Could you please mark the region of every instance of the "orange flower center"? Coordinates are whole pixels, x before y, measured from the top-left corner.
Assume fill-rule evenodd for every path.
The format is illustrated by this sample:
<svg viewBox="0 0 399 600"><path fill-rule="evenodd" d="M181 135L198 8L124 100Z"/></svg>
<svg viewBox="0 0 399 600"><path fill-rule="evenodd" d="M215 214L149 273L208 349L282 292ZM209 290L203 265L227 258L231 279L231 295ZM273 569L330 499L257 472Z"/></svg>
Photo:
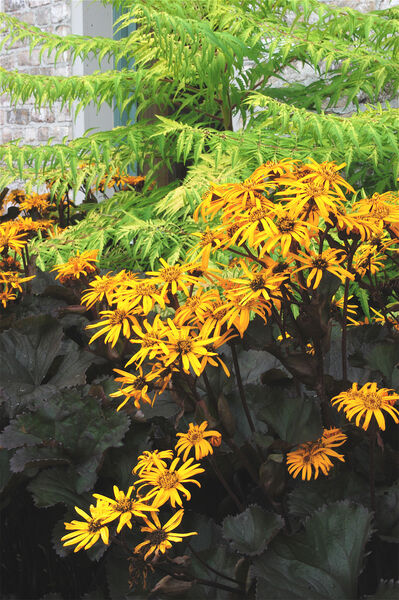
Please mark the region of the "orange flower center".
<svg viewBox="0 0 399 600"><path fill-rule="evenodd" d="M266 281L264 277L260 274L254 276L253 280L250 282L249 287L250 287L252 291L258 291L266 288Z"/></svg>
<svg viewBox="0 0 399 600"><path fill-rule="evenodd" d="M158 486L163 489L166 490L170 489L175 488L178 483L179 483L179 479L178 475L174 472L167 471L161 475L158 479Z"/></svg>
<svg viewBox="0 0 399 600"><path fill-rule="evenodd" d="M204 247L210 244L213 246L215 245L215 236L212 231L211 233L210 231L208 232L203 233L200 242L200 246L203 247Z"/></svg>
<svg viewBox="0 0 399 600"><path fill-rule="evenodd" d="M197 443L203 439L203 432L196 429L194 430L189 430L187 434L187 438L192 444L196 444Z"/></svg>
<svg viewBox="0 0 399 600"><path fill-rule="evenodd" d="M162 542L166 540L168 535L167 532L162 529L157 529L148 533L148 537L152 546L153 545L159 546Z"/></svg>
<svg viewBox="0 0 399 600"><path fill-rule="evenodd" d="M161 276L166 282L177 281L181 275L181 268L176 266L171 266L173 267L165 267L164 269L160 270L160 274Z"/></svg>
<svg viewBox="0 0 399 600"><path fill-rule="evenodd" d="M320 257L316 258L312 261L313 267L317 269L324 270L328 268L328 262L324 259Z"/></svg>
<svg viewBox="0 0 399 600"><path fill-rule="evenodd" d="M279 228L280 232L285 233L293 231L296 223L295 220L291 219L287 217L283 217L277 221L277 227Z"/></svg>
<svg viewBox="0 0 399 600"><path fill-rule="evenodd" d="M180 340L176 343L175 348L178 352L182 354L186 354L192 351L192 349L193 345L191 340Z"/></svg>
<svg viewBox="0 0 399 600"><path fill-rule="evenodd" d="M382 403L382 399L375 393L363 393L362 396L362 401L365 407L365 408L373 410L374 409L378 409L381 407Z"/></svg>
<svg viewBox="0 0 399 600"><path fill-rule="evenodd" d="M127 498L123 498L118 501L115 506L115 510L116 510L122 513L125 512L129 512L133 510L134 508L134 504L135 504L133 500Z"/></svg>
<svg viewBox="0 0 399 600"><path fill-rule="evenodd" d="M122 324L124 319L126 318L127 313L126 311L119 309L114 310L114 314L110 316L109 320L109 324L112 326L119 325L117 324Z"/></svg>
<svg viewBox="0 0 399 600"><path fill-rule="evenodd" d="M95 533L100 530L103 526L101 520L95 520L93 519L88 525L88 531L91 533Z"/></svg>

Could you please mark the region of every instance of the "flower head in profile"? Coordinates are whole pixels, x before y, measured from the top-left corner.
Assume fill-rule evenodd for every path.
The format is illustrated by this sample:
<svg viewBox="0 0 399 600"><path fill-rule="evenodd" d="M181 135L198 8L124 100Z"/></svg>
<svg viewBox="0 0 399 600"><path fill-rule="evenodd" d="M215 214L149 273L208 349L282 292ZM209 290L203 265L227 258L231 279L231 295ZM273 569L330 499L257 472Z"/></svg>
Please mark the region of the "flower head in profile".
<svg viewBox="0 0 399 600"><path fill-rule="evenodd" d="M154 512L154 508L137 499L130 497L135 486L130 486L126 494L115 485L113 487L115 499L109 498L99 494L92 494L95 498L102 501L106 504L108 504L108 516L113 518L113 520L119 518L117 529L118 534L126 524L131 530L132 526L131 521L133 515L141 518L145 518L145 512L151 511Z"/></svg>
<svg viewBox="0 0 399 600"><path fill-rule="evenodd" d="M141 476L143 472L150 471L154 467L159 467L166 468L167 464L164 459L173 459L173 450L165 450L163 451L155 450L151 452L149 451L144 451L143 454L138 457L138 461L132 472L137 473Z"/></svg>
<svg viewBox="0 0 399 600"><path fill-rule="evenodd" d="M312 441L301 444L294 450L287 453L287 464L289 473L295 478L301 473L302 480L310 480L313 475L316 480L320 471L326 476L333 466L331 459L332 457L344 462L344 456L336 452L335 448L345 443L347 437L339 428L331 428L329 429L324 429L321 437L316 441Z"/></svg>
<svg viewBox="0 0 399 600"><path fill-rule="evenodd" d="M96 271L96 266L98 250L86 250L80 254L78 250L76 255L69 258L67 262L55 266L51 271L58 271L56 278L62 281L69 279L78 279L82 276L86 276Z"/></svg>
<svg viewBox="0 0 399 600"><path fill-rule="evenodd" d="M116 378L114 380L123 384L119 390L110 394L111 397L119 397L124 396L124 400L119 405L117 409L118 411L132 398L136 408L139 409L141 401L151 405L153 404L155 397L152 399L147 395L152 381L157 376L152 372L144 374L142 369L139 365L138 369L138 373L134 374L118 369L114 369L115 372L121 376Z"/></svg>
<svg viewBox="0 0 399 600"><path fill-rule="evenodd" d="M167 549L172 548L172 542L181 542L183 538L188 536L197 535L197 532L183 533L173 533L173 530L179 526L183 517L184 510L180 509L162 526L158 517L155 511L152 515L153 523L146 518L145 519L146 526L141 528L141 532L147 533L147 539L135 547L135 553L139 553L144 547L146 550L144 557L145 561L153 552L156 556L160 553L165 553Z"/></svg>
<svg viewBox="0 0 399 600"><path fill-rule="evenodd" d="M65 523L65 528L72 531L61 538L65 546L77 544L73 551L76 552L83 548L87 550L97 542L101 538L104 544L108 545L109 541L109 531L107 525L113 518L108 511L108 503L98 500L96 506L90 505L90 515L75 505L76 512L85 519L81 521L74 520L70 523Z"/></svg>
<svg viewBox="0 0 399 600"><path fill-rule="evenodd" d="M391 416L397 425L399 422L399 413L398 409L394 407L395 402L399 399L399 395L392 389L382 388L378 389L376 382L368 382L359 389L357 383L354 383L350 389L342 392L331 400L332 404L337 406L338 411L343 410L347 419L350 420L355 417L355 422L356 426L361 426L364 430L368 429L370 423L376 423L380 429L385 430L385 417L384 412Z"/></svg>
<svg viewBox="0 0 399 600"><path fill-rule="evenodd" d="M0 252L3 253L10 251L14 251L18 254L21 254L21 249L25 246L27 242L26 237L26 233L21 233L18 225L11 221L8 221L0 225Z"/></svg>
<svg viewBox="0 0 399 600"><path fill-rule="evenodd" d="M22 277L16 272L9 271L5 272L0 272L0 284L5 284L5 286L14 290L19 290L17 291L22 292L22 288L21 284L28 281L32 280L35 276Z"/></svg>
<svg viewBox="0 0 399 600"><path fill-rule="evenodd" d="M213 453L213 449L211 443L205 438L214 438L221 437L221 435L218 431L210 430L206 430L209 422L205 421L199 425L189 424L189 429L187 433L177 433L176 435L180 438L175 447L178 455L184 452L183 457L182 456L184 462L186 460L191 450L193 449L195 453L195 459L199 460L208 455Z"/></svg>
<svg viewBox="0 0 399 600"><path fill-rule="evenodd" d="M16 299L16 295L12 291L12 290L6 288L5 290L0 292L0 302L5 309L7 307L7 303Z"/></svg>
<svg viewBox="0 0 399 600"><path fill-rule="evenodd" d="M96 302L101 302L105 298L110 306L113 301L113 296L115 289L118 284L118 278L107 273L108 274L102 276L96 275L94 279L89 284L89 288L85 290L82 296L82 303L86 305L89 308L93 306Z"/></svg>
<svg viewBox="0 0 399 600"><path fill-rule="evenodd" d="M302 480L310 480L313 475L316 480L319 474L320 469L324 475L327 475L333 464L326 453L321 448L319 442L306 442L299 445L297 449L287 453L287 460L288 472L295 478L301 473Z"/></svg>

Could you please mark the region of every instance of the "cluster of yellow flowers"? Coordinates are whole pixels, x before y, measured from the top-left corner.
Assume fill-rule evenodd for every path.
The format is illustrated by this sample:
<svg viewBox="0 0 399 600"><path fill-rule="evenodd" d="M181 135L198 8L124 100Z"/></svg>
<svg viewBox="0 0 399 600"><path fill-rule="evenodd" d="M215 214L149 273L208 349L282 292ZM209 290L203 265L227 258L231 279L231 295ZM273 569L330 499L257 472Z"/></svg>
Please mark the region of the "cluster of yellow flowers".
<svg viewBox="0 0 399 600"><path fill-rule="evenodd" d="M361 199L339 173L342 166L329 162L317 163L311 159L303 165L294 159L261 165L244 183L212 184L193 217L216 223L213 227L206 225L191 253L189 263L171 265L162 259L160 269L142 276L123 270L116 274L94 275L82 297L82 302L88 309L95 308L101 319L87 327L96 330L89 343L101 337L113 347L123 338L138 347L124 367L133 366L133 373L115 368L121 387L113 396L122 399L118 410L131 399L138 409L143 401L152 405L177 372L195 379L200 376L208 365L222 367L229 376L229 370L216 350L234 338L243 336L255 314L266 323L274 323L279 330L275 338L313 355L316 351L311 333L298 325L298 336L292 332L292 310L317 303L324 278L329 272L343 283L329 304L330 315L344 327L363 324L349 291L353 282L367 290L376 290L376 276L388 264L397 264L396 256L399 250L399 198L397 193L388 192ZM77 277L95 273L94 256L73 256L65 265L58 265L59 276ZM353 410L344 410L348 418L360 413L356 423L366 428L370 419L368 410L381 423L380 410L387 410L380 394L376 392L374 405L367 399ZM374 321L399 330L399 320L393 306L381 305L381 312L374 310ZM347 391L351 404L367 396ZM396 420L396 408L388 411Z"/></svg>
<svg viewBox="0 0 399 600"><path fill-rule="evenodd" d="M49 194L38 194L34 192L28 194L23 190L17 189L9 192L2 200L0 214L2 214L7 206L14 205L18 206L19 216L13 220L5 220L0 226L0 302L5 309L10 301L16 300L17 292L21 293L23 289L21 284L31 280L35 276L20 276L23 269L26 275L28 271L29 258L27 247L30 237L40 230L49 231L55 222L45 217L52 206ZM22 259L23 267L18 259Z"/></svg>
<svg viewBox="0 0 399 600"><path fill-rule="evenodd" d="M128 190L133 188L137 188L143 185L146 177L141 176L137 176L129 175L126 173L121 173L118 168L115 173L111 177L105 176L100 180L96 187L92 189L93 192L97 190L104 192L105 187L109 188L118 188L122 191Z"/></svg>
<svg viewBox="0 0 399 600"><path fill-rule="evenodd" d="M184 498L189 502L191 494L187 486L191 484L200 485L196 477L205 471L198 463L194 463L194 458L187 458L190 451L194 449L196 461L213 452L212 445L219 445L221 437L220 432L207 430L207 421L198 425L190 424L188 433L178 433L179 440L175 447L177 457L172 450L155 451L146 451L141 455L132 471L138 478L129 488L126 493L113 486L114 499L100 494L93 494L97 504L90 506L90 515L78 507L74 508L84 521L75 520L64 524L69 532L62 539L65 546L75 545L74 553L83 548L87 550L101 539L105 544L109 544L109 524L117 520L116 533L120 532L125 525L132 530L132 521L136 522L146 539L135 547L134 553L141 556L144 561L152 554L164 553L176 542L180 542L185 537L197 534L196 532L182 533L173 531L181 524L185 509L179 508L163 526L159 518L159 509L167 503L175 510L177 505L182 508ZM184 451L182 462L179 456Z"/></svg>
<svg viewBox="0 0 399 600"><path fill-rule="evenodd" d="M395 423L399 424L399 411L394 405L399 399L399 395L393 390L385 388L378 389L376 382L368 382L359 389L355 382L350 389L342 392L331 399L331 403L338 406L339 412L342 408L346 417L350 422L355 416L355 424L367 430L370 424L385 431L385 422L384 411L392 417ZM303 479L317 478L320 470L326 476L333 465L329 457L335 457L344 463L344 456L331 449L345 443L347 436L338 428L324 429L321 439L314 442L310 441L299 445L296 449L287 454L288 471L295 478L301 471Z"/></svg>

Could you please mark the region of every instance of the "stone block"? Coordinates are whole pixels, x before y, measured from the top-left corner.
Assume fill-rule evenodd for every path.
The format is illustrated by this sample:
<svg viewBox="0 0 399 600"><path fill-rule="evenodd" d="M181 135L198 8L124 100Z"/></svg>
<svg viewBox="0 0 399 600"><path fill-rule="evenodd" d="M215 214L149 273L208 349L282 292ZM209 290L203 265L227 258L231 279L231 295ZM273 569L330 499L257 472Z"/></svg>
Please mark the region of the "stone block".
<svg viewBox="0 0 399 600"><path fill-rule="evenodd" d="M54 135L51 129L47 127L40 127L38 130L38 140L41 141L46 141L48 140L50 136ZM51 130L51 134L50 132Z"/></svg>
<svg viewBox="0 0 399 600"><path fill-rule="evenodd" d="M4 0L4 12L11 12L24 9L28 7L27 6L25 0Z"/></svg>
<svg viewBox="0 0 399 600"><path fill-rule="evenodd" d="M38 129L33 127L27 127L24 131L24 142L31 144L37 144L38 142Z"/></svg>
<svg viewBox="0 0 399 600"><path fill-rule="evenodd" d="M41 6L31 11L32 15L34 15L35 23L38 26L46 26L49 24L50 16L50 11L48 6Z"/></svg>
<svg viewBox="0 0 399 600"><path fill-rule="evenodd" d="M35 20L35 16L33 11L28 11L26 12L25 12L18 14L18 19L28 24L34 24Z"/></svg>
<svg viewBox="0 0 399 600"><path fill-rule="evenodd" d="M33 8L40 7L51 4L51 0L27 0L29 7Z"/></svg>
<svg viewBox="0 0 399 600"><path fill-rule="evenodd" d="M39 49L34 49L31 54L28 49L18 52L17 59L17 63L18 67L40 66L39 53Z"/></svg>
<svg viewBox="0 0 399 600"><path fill-rule="evenodd" d="M58 25L55 29L55 33L58 35L64 36L72 34L71 33L71 27L68 25L61 24L63 25Z"/></svg>
<svg viewBox="0 0 399 600"><path fill-rule="evenodd" d="M12 127L4 127L2 130L2 141L3 143L7 143L13 140L24 137L24 131L21 129L16 128Z"/></svg>
<svg viewBox="0 0 399 600"><path fill-rule="evenodd" d="M58 23L64 21L69 21L70 17L70 8L69 4L62 2L57 3L53 3L51 6L51 23Z"/></svg>
<svg viewBox="0 0 399 600"><path fill-rule="evenodd" d="M17 109L13 109L7 112L7 123L11 124L26 125L30 122L30 111L25 108L19 108Z"/></svg>
<svg viewBox="0 0 399 600"><path fill-rule="evenodd" d="M31 120L32 122L43 123L54 123L55 119L54 114L51 113L51 111L45 108L40 108L42 109L32 111L30 117L31 115Z"/></svg>

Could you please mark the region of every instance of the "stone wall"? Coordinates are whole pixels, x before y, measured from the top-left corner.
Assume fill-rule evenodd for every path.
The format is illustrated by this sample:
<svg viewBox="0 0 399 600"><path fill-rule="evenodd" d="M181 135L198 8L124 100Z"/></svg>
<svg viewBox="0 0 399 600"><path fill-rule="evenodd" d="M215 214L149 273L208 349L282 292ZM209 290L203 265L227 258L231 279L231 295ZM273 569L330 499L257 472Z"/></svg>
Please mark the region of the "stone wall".
<svg viewBox="0 0 399 600"><path fill-rule="evenodd" d="M7 95L0 95L0 143L6 143L13 139L20 138L27 144L39 144L47 141L49 137L53 137L55 142L61 141L64 136L72 137L72 118L67 108L61 110L59 102L50 110L46 107L36 110L33 101L29 100L17 107L11 106ZM71 33L71 11L70 0L0 0L0 10L27 23L37 26L44 31L64 35ZM8 70L16 70L30 74L55 75L67 76L71 74L71 66L68 56L61 56L55 67L52 58L48 59L45 52L39 62L39 48L35 48L30 54L25 41L20 41L8 51L1 50L0 61L0 66Z"/></svg>

